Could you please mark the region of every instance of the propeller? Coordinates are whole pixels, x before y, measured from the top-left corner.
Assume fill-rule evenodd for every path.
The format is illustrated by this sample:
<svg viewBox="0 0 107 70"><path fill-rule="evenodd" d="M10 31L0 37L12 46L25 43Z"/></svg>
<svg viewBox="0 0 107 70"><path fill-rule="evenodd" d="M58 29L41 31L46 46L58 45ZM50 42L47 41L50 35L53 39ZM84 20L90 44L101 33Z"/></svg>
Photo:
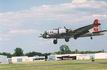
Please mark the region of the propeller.
<svg viewBox="0 0 107 70"><path fill-rule="evenodd" d="M59 27L58 29L58 35L59 33Z"/></svg>
<svg viewBox="0 0 107 70"><path fill-rule="evenodd" d="M69 29L64 26L64 28L66 31L67 34L69 31Z"/></svg>
<svg viewBox="0 0 107 70"><path fill-rule="evenodd" d="M60 27L57 28L53 30L58 30L58 32L57 32L59 35L59 31Z"/></svg>
<svg viewBox="0 0 107 70"><path fill-rule="evenodd" d="M39 37L43 37L43 33L42 35L41 33Z"/></svg>
<svg viewBox="0 0 107 70"><path fill-rule="evenodd" d="M41 33L39 37L47 38L45 37L49 34L45 31L42 35Z"/></svg>

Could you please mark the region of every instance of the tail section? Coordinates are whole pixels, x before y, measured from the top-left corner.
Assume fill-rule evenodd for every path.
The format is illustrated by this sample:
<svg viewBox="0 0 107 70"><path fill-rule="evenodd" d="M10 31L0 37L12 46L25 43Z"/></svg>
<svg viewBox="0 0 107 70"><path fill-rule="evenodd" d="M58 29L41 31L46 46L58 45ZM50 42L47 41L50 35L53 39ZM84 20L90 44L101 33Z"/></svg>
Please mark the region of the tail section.
<svg viewBox="0 0 107 70"><path fill-rule="evenodd" d="M102 24L100 24L98 19L95 19L93 25L94 23L93 28L93 32L99 32L100 30L100 25Z"/></svg>

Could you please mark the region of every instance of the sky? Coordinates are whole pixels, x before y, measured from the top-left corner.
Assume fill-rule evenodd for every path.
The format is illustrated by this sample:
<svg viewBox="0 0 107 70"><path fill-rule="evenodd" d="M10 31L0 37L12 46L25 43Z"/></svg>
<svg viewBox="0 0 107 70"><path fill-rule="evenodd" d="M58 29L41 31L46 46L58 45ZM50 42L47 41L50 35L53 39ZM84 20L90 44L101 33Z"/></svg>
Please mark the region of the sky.
<svg viewBox="0 0 107 70"><path fill-rule="evenodd" d="M93 23L94 19L99 19L102 25L101 25L100 29L107 29L107 1L105 0L0 0L0 52L14 52L14 50L16 47L20 47L21 48L26 52L34 51L46 53L44 52L53 52L58 51L60 46L64 44L68 45L71 50L76 50L74 49L83 50L103 50L107 51L107 42L106 44L107 38L107 33L105 33L105 35L98 37L93 37L93 40L90 40L90 38L78 38L77 40L71 39L70 40L70 41L66 43L64 40L65 39L59 40L58 39L58 44L56 45L53 44L53 40L52 39L46 40L42 38L39 38L40 34L47 30L50 30L54 28L62 27L62 29L65 25L68 28L73 30L80 27Z"/></svg>

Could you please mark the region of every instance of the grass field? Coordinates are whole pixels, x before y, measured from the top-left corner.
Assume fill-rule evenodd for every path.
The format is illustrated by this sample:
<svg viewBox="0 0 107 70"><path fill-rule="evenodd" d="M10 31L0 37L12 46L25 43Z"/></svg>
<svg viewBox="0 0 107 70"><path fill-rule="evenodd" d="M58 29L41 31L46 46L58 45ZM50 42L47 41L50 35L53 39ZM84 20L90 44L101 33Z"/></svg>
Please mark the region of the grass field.
<svg viewBox="0 0 107 70"><path fill-rule="evenodd" d="M0 66L0 70L107 70L107 60L97 60L94 62L89 61L91 60L80 61L76 61L72 60L74 61L70 60L65 60L67 61L48 61L38 62L28 63L14 64L1 64Z"/></svg>

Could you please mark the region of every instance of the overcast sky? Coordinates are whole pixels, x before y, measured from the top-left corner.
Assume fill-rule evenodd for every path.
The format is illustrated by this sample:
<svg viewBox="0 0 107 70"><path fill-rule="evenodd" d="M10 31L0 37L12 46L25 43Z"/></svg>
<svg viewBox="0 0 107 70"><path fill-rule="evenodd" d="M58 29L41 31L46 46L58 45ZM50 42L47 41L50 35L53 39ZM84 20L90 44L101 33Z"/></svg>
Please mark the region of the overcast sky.
<svg viewBox="0 0 107 70"><path fill-rule="evenodd" d="M58 51L60 46L63 44L65 44L69 46L71 50L76 50L74 49L83 50L101 50L103 49L107 51L107 34L106 32L104 36L96 37L95 36L93 40L90 40L90 38L80 38L76 40L72 39L69 40L71 41L67 43L63 40L65 39L59 40L58 39L58 44L56 45L53 44L53 40L47 40L40 38L39 37L40 33L42 33L46 30L49 30L55 28L62 27L66 26L68 28L75 29L85 25L92 24L94 19L97 18L99 19L102 25L101 24L101 29L107 29L107 1L105 0L0 0L0 52L13 52L13 50L17 47L21 47L24 51L25 52L33 51L44 52L53 52Z"/></svg>

